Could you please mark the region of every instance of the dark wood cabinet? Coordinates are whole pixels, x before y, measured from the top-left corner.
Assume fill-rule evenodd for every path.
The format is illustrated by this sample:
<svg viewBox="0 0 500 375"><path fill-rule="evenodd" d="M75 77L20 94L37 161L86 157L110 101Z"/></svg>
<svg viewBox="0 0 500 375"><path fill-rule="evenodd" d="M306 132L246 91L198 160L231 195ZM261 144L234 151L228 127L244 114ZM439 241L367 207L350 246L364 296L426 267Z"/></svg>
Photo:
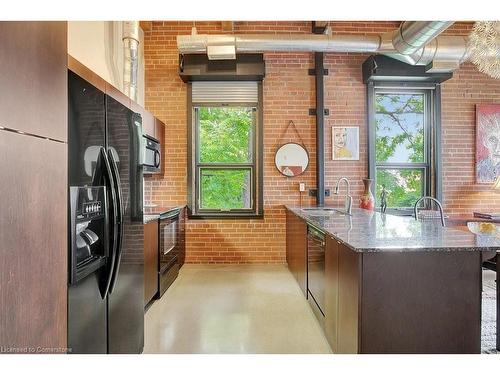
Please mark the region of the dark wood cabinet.
<svg viewBox="0 0 500 375"><path fill-rule="evenodd" d="M485 254L477 251L444 251L437 249L423 251L403 249L395 249L375 251L357 251L328 233L326 237L324 280L324 318L317 315L326 337L334 353L362 353L375 354L390 353L451 354L480 353L481 344L481 265ZM291 272L304 292L308 289L307 271L310 279L309 289L315 284L311 278L311 267L307 268L307 222L287 209L286 220L286 258Z"/></svg>
<svg viewBox="0 0 500 375"><path fill-rule="evenodd" d="M165 166L165 154L166 156L165 149L165 124L160 120L156 118L155 119L155 137L160 143L161 149L160 170L160 176L164 176Z"/></svg>
<svg viewBox="0 0 500 375"><path fill-rule="evenodd" d="M110 83L106 82L106 94L108 95L123 105L128 108L131 108L131 100L128 96L112 85Z"/></svg>
<svg viewBox="0 0 500 375"><path fill-rule="evenodd" d="M360 300L361 294L360 290L361 286L362 276L361 262L362 254L354 251L349 248L344 244L338 244L338 302L337 325L337 353L356 353L360 352L360 347L359 338L361 329L360 324L361 304Z"/></svg>
<svg viewBox="0 0 500 375"><path fill-rule="evenodd" d="M286 227L286 259L291 273L293 274L305 296L307 296L307 226L306 222L294 214L287 210Z"/></svg>
<svg viewBox="0 0 500 375"><path fill-rule="evenodd" d="M28 348L36 353L39 348L53 353L64 352L67 345L67 275L68 271L67 246L67 144L4 130L0 130L0 148L2 152L0 194L0 345L4 348Z"/></svg>
<svg viewBox="0 0 500 375"><path fill-rule="evenodd" d="M101 91L106 93L106 81L76 59L69 54L67 55L68 63L68 69L78 75Z"/></svg>
<svg viewBox="0 0 500 375"><path fill-rule="evenodd" d="M146 110L141 106L137 103L131 100L130 104L130 108L135 112L140 114L142 119L142 125L143 135L147 135L156 139L155 132L155 118L152 113Z"/></svg>
<svg viewBox="0 0 500 375"><path fill-rule="evenodd" d="M325 314L324 323L325 335L334 353L338 352L338 328L337 324L338 320L338 307L339 279L338 281L339 271L338 265L339 259L339 251L340 243L335 239L330 236L326 236L325 263Z"/></svg>
<svg viewBox="0 0 500 375"><path fill-rule="evenodd" d="M154 297L158 292L158 271L159 267L158 248L158 220L153 220L145 224L144 229L144 305L146 306Z"/></svg>
<svg viewBox="0 0 500 375"><path fill-rule="evenodd" d="M67 235L67 106L68 102L67 85L67 22L0 22L0 68L0 85L2 92L0 103L0 126L14 131L0 130L0 177L0 348L29 353L65 353L67 345L67 284L68 280Z"/></svg>
<svg viewBox="0 0 500 375"><path fill-rule="evenodd" d="M157 118L155 118L155 138L161 142L162 144L164 143L165 129L165 125L162 121Z"/></svg>
<svg viewBox="0 0 500 375"><path fill-rule="evenodd" d="M328 235L325 257L325 334L334 353L478 353L480 349L481 263L481 253L468 251L458 252L357 252Z"/></svg>
<svg viewBox="0 0 500 375"><path fill-rule="evenodd" d="M144 109L142 117L143 125L143 134L149 135L150 136L156 139L155 128L155 119L152 113L145 110Z"/></svg>
<svg viewBox="0 0 500 375"><path fill-rule="evenodd" d="M0 44L0 85L2 92L2 97L0 101L0 126L21 131L27 133L67 142L67 126L60 126L67 123L67 22L0 22L0 33L2 40Z"/></svg>
<svg viewBox="0 0 500 375"><path fill-rule="evenodd" d="M327 236L325 255L325 335L334 353L358 353L359 306L359 260L360 255L347 247L347 246L331 236Z"/></svg>

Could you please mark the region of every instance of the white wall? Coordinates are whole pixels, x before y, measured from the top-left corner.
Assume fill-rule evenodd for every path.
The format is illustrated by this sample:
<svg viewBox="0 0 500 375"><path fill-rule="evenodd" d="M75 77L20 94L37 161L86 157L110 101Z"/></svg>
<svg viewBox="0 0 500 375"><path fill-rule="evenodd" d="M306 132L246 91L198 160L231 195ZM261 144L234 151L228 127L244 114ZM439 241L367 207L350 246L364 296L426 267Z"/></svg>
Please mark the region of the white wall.
<svg viewBox="0 0 500 375"><path fill-rule="evenodd" d="M68 21L68 53L83 64L114 86L123 91L123 55L122 32L122 23L111 21ZM144 41L142 29L140 31L138 78L138 87L137 102L144 107Z"/></svg>

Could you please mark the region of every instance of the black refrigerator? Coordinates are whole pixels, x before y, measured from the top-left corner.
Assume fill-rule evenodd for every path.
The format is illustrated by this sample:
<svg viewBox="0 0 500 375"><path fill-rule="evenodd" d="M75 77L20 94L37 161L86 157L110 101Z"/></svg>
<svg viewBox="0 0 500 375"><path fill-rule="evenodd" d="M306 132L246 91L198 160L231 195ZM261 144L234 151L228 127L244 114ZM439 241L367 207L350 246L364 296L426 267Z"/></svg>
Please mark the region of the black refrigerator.
<svg viewBox="0 0 500 375"><path fill-rule="evenodd" d="M144 301L143 209L142 122L141 117L76 74L68 71L68 128L69 230L68 343L68 351L72 353L142 353L144 341Z"/></svg>

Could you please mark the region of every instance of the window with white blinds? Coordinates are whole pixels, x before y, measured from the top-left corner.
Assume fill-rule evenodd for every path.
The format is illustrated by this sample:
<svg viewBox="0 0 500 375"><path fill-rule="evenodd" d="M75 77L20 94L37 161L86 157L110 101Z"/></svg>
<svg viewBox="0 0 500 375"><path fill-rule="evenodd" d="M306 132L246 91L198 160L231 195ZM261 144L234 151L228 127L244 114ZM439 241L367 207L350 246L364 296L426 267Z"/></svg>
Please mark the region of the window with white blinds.
<svg viewBox="0 0 500 375"><path fill-rule="evenodd" d="M223 102L228 103L258 103L258 82L246 81L201 81L192 83L192 103L219 103Z"/></svg>
<svg viewBox="0 0 500 375"><path fill-rule="evenodd" d="M189 158L190 168L188 177L191 188L188 201L191 216L210 217L233 217L258 216L262 214L262 124L261 106L262 86L260 82L239 81L209 82L190 82L190 105L189 112L190 139Z"/></svg>

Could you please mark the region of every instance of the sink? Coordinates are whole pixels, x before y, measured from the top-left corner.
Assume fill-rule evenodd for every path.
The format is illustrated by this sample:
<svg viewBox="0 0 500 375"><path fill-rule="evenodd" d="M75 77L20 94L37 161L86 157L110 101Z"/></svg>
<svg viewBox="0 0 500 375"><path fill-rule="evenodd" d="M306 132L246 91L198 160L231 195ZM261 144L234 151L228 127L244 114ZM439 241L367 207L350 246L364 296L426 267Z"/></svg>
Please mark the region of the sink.
<svg viewBox="0 0 500 375"><path fill-rule="evenodd" d="M335 214L348 215L347 213L341 210L336 208L326 207L315 207L311 208L302 208L302 210L314 216L329 216L327 215Z"/></svg>

